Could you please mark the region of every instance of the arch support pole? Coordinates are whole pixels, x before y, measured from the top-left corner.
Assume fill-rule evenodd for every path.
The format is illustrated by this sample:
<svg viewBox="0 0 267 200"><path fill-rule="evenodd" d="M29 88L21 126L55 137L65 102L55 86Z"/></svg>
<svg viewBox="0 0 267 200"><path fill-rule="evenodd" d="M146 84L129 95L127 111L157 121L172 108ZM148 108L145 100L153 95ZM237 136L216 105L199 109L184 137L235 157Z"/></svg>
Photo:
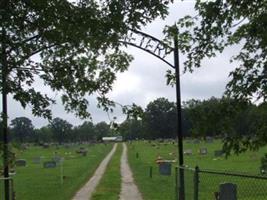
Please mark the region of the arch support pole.
<svg viewBox="0 0 267 200"><path fill-rule="evenodd" d="M177 34L175 34L174 39L174 65L175 69L176 85L176 93L177 119L176 117L177 123L177 133L178 145L179 165L179 182L178 187L179 195L177 195L178 199L179 200L185 200L185 196L184 177L184 172L183 165L184 167L183 148L183 143L182 124L181 114L182 110L181 105L181 100L180 81L180 76L179 61L179 57L178 38Z"/></svg>

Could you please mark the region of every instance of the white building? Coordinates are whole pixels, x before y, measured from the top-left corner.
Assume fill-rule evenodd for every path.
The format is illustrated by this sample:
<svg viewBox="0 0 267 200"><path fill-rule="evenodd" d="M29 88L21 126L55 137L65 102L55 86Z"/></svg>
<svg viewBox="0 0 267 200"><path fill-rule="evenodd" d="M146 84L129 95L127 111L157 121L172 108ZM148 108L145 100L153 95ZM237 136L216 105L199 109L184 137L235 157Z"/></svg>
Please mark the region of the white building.
<svg viewBox="0 0 267 200"><path fill-rule="evenodd" d="M122 136L115 136L113 137L102 137L102 141L105 142L121 142L123 140Z"/></svg>

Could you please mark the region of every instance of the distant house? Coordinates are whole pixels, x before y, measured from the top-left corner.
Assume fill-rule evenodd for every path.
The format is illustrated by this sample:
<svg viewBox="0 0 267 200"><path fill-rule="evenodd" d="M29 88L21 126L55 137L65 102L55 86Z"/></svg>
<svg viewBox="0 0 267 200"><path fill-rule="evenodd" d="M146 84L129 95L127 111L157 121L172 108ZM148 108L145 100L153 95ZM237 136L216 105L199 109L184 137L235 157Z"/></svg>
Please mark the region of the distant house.
<svg viewBox="0 0 267 200"><path fill-rule="evenodd" d="M121 142L123 140L122 136L116 136L114 137L102 137L102 141L105 142Z"/></svg>

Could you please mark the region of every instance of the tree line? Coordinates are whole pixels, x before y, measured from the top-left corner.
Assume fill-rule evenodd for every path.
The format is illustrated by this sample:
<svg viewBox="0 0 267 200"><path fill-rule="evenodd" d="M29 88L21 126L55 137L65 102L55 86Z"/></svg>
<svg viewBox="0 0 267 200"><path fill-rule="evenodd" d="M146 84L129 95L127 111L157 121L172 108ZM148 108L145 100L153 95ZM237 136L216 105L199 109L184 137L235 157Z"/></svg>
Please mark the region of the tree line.
<svg viewBox="0 0 267 200"><path fill-rule="evenodd" d="M236 153L240 153L249 149L256 150L260 147L266 144L267 138L266 134L267 130L267 121L265 120L267 116L267 105L265 101L258 105L257 105L245 100L238 100L226 97L218 98L212 97L205 100L199 100L193 99L183 102L182 111L182 128L184 137L202 138L204 141L208 136L211 137L223 139L224 150L228 153L232 151ZM167 138L176 138L177 133L176 110L176 104L164 98L161 98L149 103L144 112L143 120L131 119L125 120L120 126L120 133L127 139L142 138L146 139Z"/></svg>
<svg viewBox="0 0 267 200"><path fill-rule="evenodd" d="M103 121L96 124L94 124L90 121L86 121L82 124L77 126L73 126L72 124L65 120L58 117L50 121L49 124L40 128L35 128L32 123L30 119L26 117L17 117L11 121L9 128L9 140L13 142L20 143L48 143L55 142L60 144L64 143L75 142L81 142L96 141L101 140L102 137L107 136L112 136L112 131L107 123Z"/></svg>
<svg viewBox="0 0 267 200"><path fill-rule="evenodd" d="M30 119L23 117L19 117L12 120L9 128L11 133L11 140L22 143L27 142L56 142L60 143L69 142L92 141L99 141L102 137L107 136L122 135L125 140L140 139L176 138L177 133L176 106L175 102L171 102L165 98L158 98L147 105L143 113L142 118L129 118L119 124L116 129L112 128L107 122L101 122L94 124L88 120L81 125L74 126L65 120L60 118L55 118L46 126L39 128L34 128ZM267 125L266 119L267 115L267 104L263 103L258 105L253 104L246 101L240 101L228 98L219 98L211 97L210 99L204 100L199 100L193 99L183 102L182 111L182 129L185 137L200 137L204 139L208 136L213 137L219 137L224 139L224 145L230 149L240 152L248 148L256 148L264 144L265 140L258 139L264 137ZM249 139L252 145L240 144L244 138L247 140ZM235 144L239 141L239 145Z"/></svg>

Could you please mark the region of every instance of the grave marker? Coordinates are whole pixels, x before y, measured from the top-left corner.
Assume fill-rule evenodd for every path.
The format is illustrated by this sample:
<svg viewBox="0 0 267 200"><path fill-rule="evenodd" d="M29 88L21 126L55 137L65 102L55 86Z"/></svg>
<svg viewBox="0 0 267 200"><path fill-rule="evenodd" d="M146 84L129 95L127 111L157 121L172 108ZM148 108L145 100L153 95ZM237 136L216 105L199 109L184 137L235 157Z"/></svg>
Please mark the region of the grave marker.
<svg viewBox="0 0 267 200"><path fill-rule="evenodd" d="M22 159L17 160L15 161L15 165L19 167L25 167L27 163L26 160Z"/></svg>
<svg viewBox="0 0 267 200"><path fill-rule="evenodd" d="M83 148L85 147L80 147L80 149L75 152L78 154L82 154L80 155L86 156L87 154L87 149Z"/></svg>
<svg viewBox="0 0 267 200"><path fill-rule="evenodd" d="M224 184L220 184L219 189L219 200L237 200L237 185L232 183L222 183Z"/></svg>
<svg viewBox="0 0 267 200"><path fill-rule="evenodd" d="M195 139L193 143L195 144L199 144L201 142L199 141L201 140Z"/></svg>
<svg viewBox="0 0 267 200"><path fill-rule="evenodd" d="M35 164L40 164L41 162L41 157L34 157L32 162Z"/></svg>
<svg viewBox="0 0 267 200"><path fill-rule="evenodd" d="M54 161L57 163L58 163L62 162L64 158L59 156L55 156L51 159Z"/></svg>
<svg viewBox="0 0 267 200"><path fill-rule="evenodd" d="M207 143L213 143L213 138L211 137L207 137L206 140Z"/></svg>
<svg viewBox="0 0 267 200"><path fill-rule="evenodd" d="M207 148L200 148L199 153L201 155L207 155L208 151Z"/></svg>
<svg viewBox="0 0 267 200"><path fill-rule="evenodd" d="M159 171L161 175L170 176L171 174L171 163L169 162L163 162L159 163Z"/></svg>
<svg viewBox="0 0 267 200"><path fill-rule="evenodd" d="M43 167L46 168L55 168L57 165L58 164L54 161L47 161L43 163Z"/></svg>
<svg viewBox="0 0 267 200"><path fill-rule="evenodd" d="M47 143L45 143L41 146L44 146L42 147L46 149L49 148L50 145Z"/></svg>
<svg viewBox="0 0 267 200"><path fill-rule="evenodd" d="M214 152L214 156L217 157L223 156L224 153L223 150L215 150Z"/></svg>
<svg viewBox="0 0 267 200"><path fill-rule="evenodd" d="M186 149L184 152L185 155L192 155L192 149Z"/></svg>

